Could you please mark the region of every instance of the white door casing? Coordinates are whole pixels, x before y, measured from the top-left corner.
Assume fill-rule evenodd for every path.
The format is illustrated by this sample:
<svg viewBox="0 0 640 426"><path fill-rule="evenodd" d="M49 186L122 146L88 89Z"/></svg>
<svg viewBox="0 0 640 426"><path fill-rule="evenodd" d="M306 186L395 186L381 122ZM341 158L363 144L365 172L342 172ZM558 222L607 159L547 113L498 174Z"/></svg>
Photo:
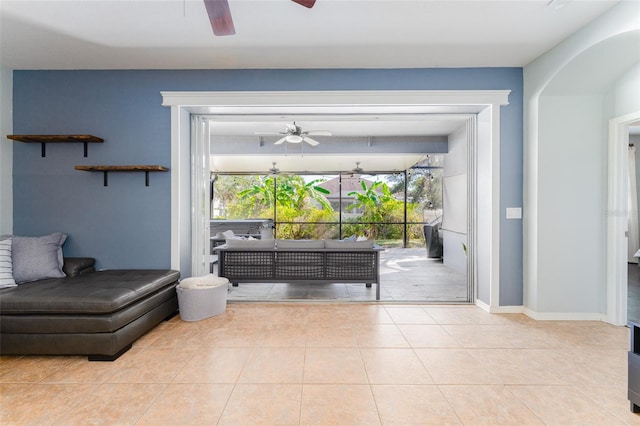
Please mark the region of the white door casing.
<svg viewBox="0 0 640 426"><path fill-rule="evenodd" d="M628 285L627 268L627 239L626 234L628 226L628 144L629 124L636 121L640 120L640 111L614 118L609 121L608 158L608 190L607 213L607 322L616 325L626 325L627 319L627 289Z"/></svg>
<svg viewBox="0 0 640 426"><path fill-rule="evenodd" d="M508 104L509 90L485 91L481 90L437 91L338 91L290 92L162 92L164 106L172 107L172 124L171 223L171 268L180 270L183 277L192 276L191 264L186 265L183 253L195 250L192 242L185 248L185 222L201 222L201 218L194 219L191 200L183 194L192 176L190 168L184 160L185 153L192 151L191 138L186 136L184 126L189 126L185 114L235 114L252 115L272 113L283 114L349 114L364 112L384 115L396 113L430 114L440 112L474 114L481 113L488 117L488 130L477 134L478 149L474 150L476 173L486 177L482 190L483 204L476 206L478 226L488 230L488 238L476 240L472 252L483 252L488 260L487 268L478 268L474 275L476 285L487 286L488 300L476 301L478 305L490 311L498 309L500 288L499 273L500 173L500 106ZM476 155L480 149L487 152L481 156ZM190 211L192 215L188 218L184 215Z"/></svg>

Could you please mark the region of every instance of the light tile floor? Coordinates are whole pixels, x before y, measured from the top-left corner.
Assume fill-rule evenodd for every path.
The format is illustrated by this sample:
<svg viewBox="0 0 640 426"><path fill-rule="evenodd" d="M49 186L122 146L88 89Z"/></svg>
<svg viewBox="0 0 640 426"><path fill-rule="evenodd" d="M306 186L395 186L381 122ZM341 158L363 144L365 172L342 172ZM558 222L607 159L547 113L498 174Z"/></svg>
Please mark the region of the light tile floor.
<svg viewBox="0 0 640 426"><path fill-rule="evenodd" d="M394 302L469 302L467 278L465 274L454 271L443 264L442 259L429 259L425 248L386 248L380 256L381 301ZM354 283L313 284L297 283L293 284L283 283L242 283L237 287L230 287L228 299L234 301L297 301L302 300L325 301L375 301L375 285L367 289L364 284ZM214 273L218 273L215 266Z"/></svg>
<svg viewBox="0 0 640 426"><path fill-rule="evenodd" d="M114 362L89 362L83 357L0 357L0 425L298 425L530 425L615 425L640 424L640 416L630 413L626 393L628 329L597 322L538 322L520 314L491 315L474 306L444 306L337 303L260 304L230 303L223 315L197 322L182 322L178 316L163 323L136 342L133 348Z"/></svg>

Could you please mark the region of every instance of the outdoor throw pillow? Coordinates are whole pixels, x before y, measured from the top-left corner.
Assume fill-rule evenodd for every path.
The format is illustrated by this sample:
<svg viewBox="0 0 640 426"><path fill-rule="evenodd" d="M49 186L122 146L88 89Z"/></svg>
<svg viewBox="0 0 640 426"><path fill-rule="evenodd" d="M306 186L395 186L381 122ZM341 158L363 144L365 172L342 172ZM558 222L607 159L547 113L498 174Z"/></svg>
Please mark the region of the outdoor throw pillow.
<svg viewBox="0 0 640 426"><path fill-rule="evenodd" d="M62 270L64 262L62 250L62 246L67 238L66 234L56 233L39 237L27 237L13 236L12 256L13 264L13 276L17 284L27 282L35 281L47 278L57 278L66 276Z"/></svg>
<svg viewBox="0 0 640 426"><path fill-rule="evenodd" d="M258 239L250 240L243 240L229 239L231 240L226 240L227 248L232 249L256 250L259 249L273 249L275 246L275 240L256 240Z"/></svg>
<svg viewBox="0 0 640 426"><path fill-rule="evenodd" d="M12 237L0 237L0 288L4 288L15 287L16 285L13 275L12 258Z"/></svg>
<svg viewBox="0 0 640 426"><path fill-rule="evenodd" d="M278 249L323 249L325 245L323 240L289 240L277 239L276 245Z"/></svg>

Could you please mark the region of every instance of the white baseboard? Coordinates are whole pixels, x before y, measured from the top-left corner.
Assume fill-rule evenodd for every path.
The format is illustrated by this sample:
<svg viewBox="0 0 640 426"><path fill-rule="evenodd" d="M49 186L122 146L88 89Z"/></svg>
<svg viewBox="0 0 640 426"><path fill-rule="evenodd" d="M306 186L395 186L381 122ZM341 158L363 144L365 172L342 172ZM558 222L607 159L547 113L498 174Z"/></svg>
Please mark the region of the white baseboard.
<svg viewBox="0 0 640 426"><path fill-rule="evenodd" d="M599 313L572 313L550 312L539 312L533 311L525 307L523 313L533 319L541 321L599 321L606 322L607 318L605 314Z"/></svg>
<svg viewBox="0 0 640 426"><path fill-rule="evenodd" d="M489 313L500 313L505 314L510 313L508 314L519 313L524 313L524 306L490 306L484 302L476 298L475 304L482 309Z"/></svg>
<svg viewBox="0 0 640 426"><path fill-rule="evenodd" d="M605 314L599 313L573 313L551 312L537 312L523 306L490 306L484 302L476 298L475 305L489 313L504 314L522 313L535 320L542 321L599 321L606 322L607 318Z"/></svg>

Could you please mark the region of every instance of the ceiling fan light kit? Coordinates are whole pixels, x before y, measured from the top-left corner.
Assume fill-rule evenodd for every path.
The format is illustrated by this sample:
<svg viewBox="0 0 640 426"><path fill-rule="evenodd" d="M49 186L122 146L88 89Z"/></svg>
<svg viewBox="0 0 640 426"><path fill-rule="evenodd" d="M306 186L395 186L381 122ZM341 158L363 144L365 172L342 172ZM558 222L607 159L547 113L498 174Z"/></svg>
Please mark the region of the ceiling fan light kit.
<svg viewBox="0 0 640 426"><path fill-rule="evenodd" d="M269 169L267 170L269 171L271 175L275 175L279 174L280 170L280 169L276 167L277 162L272 162L272 167Z"/></svg>
<svg viewBox="0 0 640 426"><path fill-rule="evenodd" d="M303 141L303 137L298 135L289 135L285 137L286 141L290 143L300 143Z"/></svg>

